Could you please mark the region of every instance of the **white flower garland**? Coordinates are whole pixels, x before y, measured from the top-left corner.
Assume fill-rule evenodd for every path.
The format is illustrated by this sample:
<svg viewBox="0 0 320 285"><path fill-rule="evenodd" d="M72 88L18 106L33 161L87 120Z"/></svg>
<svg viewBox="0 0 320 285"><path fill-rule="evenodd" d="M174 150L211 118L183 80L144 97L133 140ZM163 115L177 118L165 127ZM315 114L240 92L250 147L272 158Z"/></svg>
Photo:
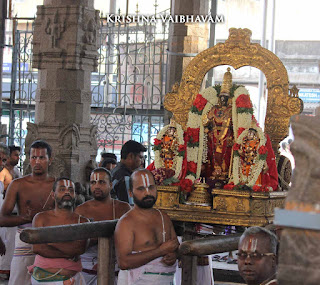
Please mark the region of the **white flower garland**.
<svg viewBox="0 0 320 285"><path fill-rule="evenodd" d="M202 115L194 114L190 109L188 116L187 128L199 128L199 147L187 148L187 162L196 162L197 166L196 178L192 175L187 175L185 179L189 179L193 182L197 178L199 178L201 173L201 165L202 165L204 149L206 148L206 139L204 133L204 127L202 123L202 117L209 112L212 107L218 103L218 99L216 90L212 87L208 87L200 93L199 93L202 97L208 101L202 112Z"/></svg>
<svg viewBox="0 0 320 285"><path fill-rule="evenodd" d="M174 169L175 173L174 178L178 179L180 175L182 170L182 166L184 157L180 156L176 154L173 159L173 164L172 168ZM165 167L164 166L163 160L161 158L160 154L160 150L155 150L155 156L154 165L156 169L161 168ZM177 139L178 145L184 145L183 132L183 130L180 124L176 123L176 127ZM168 128L172 126L170 124L165 126L159 131L159 132L156 137L159 140L161 140L165 134L168 129Z"/></svg>
<svg viewBox="0 0 320 285"><path fill-rule="evenodd" d="M247 125L250 119L250 125L252 120L252 116L253 115L249 114L251 116L245 116L248 114L237 114L237 110L236 101L239 96L243 94L245 95L249 95L249 94L248 90L244 87L240 86L242 87L239 87L235 90L234 95L232 106L232 120L233 126L234 138L236 139L238 135L238 129Z"/></svg>

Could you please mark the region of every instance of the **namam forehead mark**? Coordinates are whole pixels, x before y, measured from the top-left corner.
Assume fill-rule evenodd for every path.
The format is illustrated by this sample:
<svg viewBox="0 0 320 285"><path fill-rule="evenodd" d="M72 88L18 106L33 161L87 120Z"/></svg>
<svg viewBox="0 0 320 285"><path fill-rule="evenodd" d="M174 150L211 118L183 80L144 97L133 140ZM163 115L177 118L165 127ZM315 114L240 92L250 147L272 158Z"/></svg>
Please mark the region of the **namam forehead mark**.
<svg viewBox="0 0 320 285"><path fill-rule="evenodd" d="M74 183L70 180L64 179L62 180L64 185L66 188L73 187L74 189Z"/></svg>
<svg viewBox="0 0 320 285"><path fill-rule="evenodd" d="M147 191L148 193L149 191L149 187L151 186L148 174L146 173L141 173L141 177L143 184L143 185Z"/></svg>
<svg viewBox="0 0 320 285"><path fill-rule="evenodd" d="M92 174L91 177L91 181L93 181L98 182L100 179L100 173L96 173L96 172Z"/></svg>
<svg viewBox="0 0 320 285"><path fill-rule="evenodd" d="M257 250L258 242L258 238L253 236L250 236L246 238L242 244L241 250L247 252L255 252Z"/></svg>

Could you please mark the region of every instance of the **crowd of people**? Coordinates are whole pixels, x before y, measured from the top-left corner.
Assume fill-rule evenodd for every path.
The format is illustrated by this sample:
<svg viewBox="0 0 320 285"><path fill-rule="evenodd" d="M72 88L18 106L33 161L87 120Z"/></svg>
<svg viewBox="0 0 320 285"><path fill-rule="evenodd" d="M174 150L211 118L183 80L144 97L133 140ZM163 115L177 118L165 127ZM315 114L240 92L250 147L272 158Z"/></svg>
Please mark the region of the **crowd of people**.
<svg viewBox="0 0 320 285"><path fill-rule="evenodd" d="M0 272L3 278L9 277L9 285L45 284L58 285L79 284L86 285L97 284L97 264L98 248L96 239L30 245L20 240L20 232L27 227L43 227L119 219L115 230L114 237L117 259L116 272L118 285L167 284L176 284L174 276L177 268L179 243L172 222L166 213L153 207L157 198L157 189L154 178L151 172L143 168L145 147L137 142L130 140L123 145L121 151L121 160L117 164L117 157L113 154L103 153L98 167L90 173L90 189L92 198L76 207L76 184L68 177L51 178L48 169L52 159L52 150L50 145L44 141L34 141L30 148L30 158L31 174L21 177L17 166L19 160L20 148L13 146L9 147L0 143L0 189L1 193L0 236ZM278 241L276 236L265 228L254 227L246 230L241 237L238 250L238 261L239 271L245 282L250 285L277 285L275 278L276 270Z"/></svg>

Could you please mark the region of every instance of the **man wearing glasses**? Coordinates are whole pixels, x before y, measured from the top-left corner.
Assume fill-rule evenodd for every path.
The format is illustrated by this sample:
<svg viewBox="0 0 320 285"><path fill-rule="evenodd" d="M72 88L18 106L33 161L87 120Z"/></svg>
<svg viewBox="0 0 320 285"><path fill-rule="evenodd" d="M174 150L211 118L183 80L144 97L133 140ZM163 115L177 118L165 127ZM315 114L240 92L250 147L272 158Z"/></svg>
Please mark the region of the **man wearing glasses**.
<svg viewBox="0 0 320 285"><path fill-rule="evenodd" d="M276 257L278 242L277 236L265 228L259 227L251 227L246 230L241 237L238 248L238 266L240 274L248 285L276 285L278 284L275 278L277 266Z"/></svg>

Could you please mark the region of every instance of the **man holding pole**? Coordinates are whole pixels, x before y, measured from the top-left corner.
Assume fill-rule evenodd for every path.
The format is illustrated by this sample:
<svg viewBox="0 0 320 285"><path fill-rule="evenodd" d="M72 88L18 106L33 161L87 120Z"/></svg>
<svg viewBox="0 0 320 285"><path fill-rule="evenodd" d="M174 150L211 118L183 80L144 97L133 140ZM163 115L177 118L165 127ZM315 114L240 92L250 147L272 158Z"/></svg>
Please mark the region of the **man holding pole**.
<svg viewBox="0 0 320 285"><path fill-rule="evenodd" d="M118 279L118 285L173 284L173 279L176 268L177 251L179 244L170 218L159 210L153 208L157 198L157 191L154 179L152 173L147 170L137 170L130 176L130 194L133 198L134 204L134 208L124 215L118 223L115 232L115 242L118 264L121 270Z"/></svg>
<svg viewBox="0 0 320 285"><path fill-rule="evenodd" d="M37 253L34 264L28 268L32 275L31 280L32 284L43 284L58 285L67 284L84 285L85 282L81 273L82 267L80 257L81 254L85 252L87 240L76 240L76 241L45 244L33 244L33 252ZM75 202L75 187L73 182L67 178L60 178L55 181L52 195L55 201L55 209L39 213L33 218L33 227L43 227L83 223L89 220L79 215L74 212Z"/></svg>
<svg viewBox="0 0 320 285"><path fill-rule="evenodd" d="M90 177L90 187L92 195L94 199L86 202L76 208L75 212L92 220L95 221L114 220L120 218L124 214L130 210L130 206L128 203L112 199L110 193L112 188L110 172L104 168L100 167L93 170ZM97 262L98 250L97 239L91 240L91 245L85 253L81 257L83 268L83 274L86 281L89 285L97 284Z"/></svg>

